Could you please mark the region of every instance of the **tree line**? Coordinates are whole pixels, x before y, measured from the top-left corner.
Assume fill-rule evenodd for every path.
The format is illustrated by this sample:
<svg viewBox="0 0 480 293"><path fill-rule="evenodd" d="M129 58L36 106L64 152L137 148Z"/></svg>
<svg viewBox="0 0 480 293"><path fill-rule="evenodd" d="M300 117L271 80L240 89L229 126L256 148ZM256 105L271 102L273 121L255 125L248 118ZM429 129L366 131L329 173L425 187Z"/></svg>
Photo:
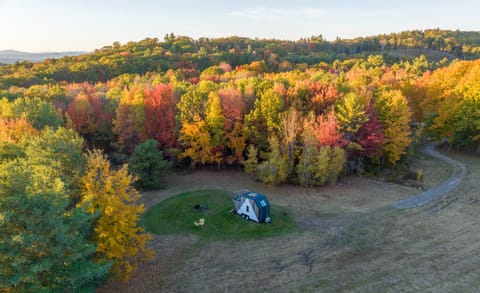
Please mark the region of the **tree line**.
<svg viewBox="0 0 480 293"><path fill-rule="evenodd" d="M382 54L389 65L403 61L411 61L420 54L433 57L428 61L438 61L445 56L451 59L477 59L480 55L480 33L471 32L430 29L428 30L418 30L351 39L337 39L333 41L327 41L320 35L293 41L265 39L254 39L239 37L217 38L201 38L197 40L184 36L166 35L162 41L157 38L148 38L140 41L123 44L117 42L101 48L90 54L56 59L48 59L41 63L24 62L6 66L0 66L0 89L12 85L27 87L36 84L47 84L56 81L79 82L105 82L124 73L139 74L162 71L184 69L198 73L223 61L234 67L249 64L254 61L263 61L269 72L287 71L299 64L313 65L322 62L332 63L336 60L344 60L359 57L365 58L372 54ZM437 57L429 52L441 52L447 54ZM408 49L415 49L412 53Z"/></svg>

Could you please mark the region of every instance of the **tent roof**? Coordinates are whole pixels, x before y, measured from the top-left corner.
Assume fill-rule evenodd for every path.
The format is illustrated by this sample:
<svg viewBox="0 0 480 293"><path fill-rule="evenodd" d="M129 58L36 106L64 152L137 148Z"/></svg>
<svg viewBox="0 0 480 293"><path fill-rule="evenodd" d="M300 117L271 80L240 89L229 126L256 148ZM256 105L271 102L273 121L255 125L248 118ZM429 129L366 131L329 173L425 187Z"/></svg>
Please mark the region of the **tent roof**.
<svg viewBox="0 0 480 293"><path fill-rule="evenodd" d="M255 192L254 192L249 191L239 195L245 197L246 197L255 201L257 205L257 206L261 207L268 206L269 204L268 200L265 195Z"/></svg>

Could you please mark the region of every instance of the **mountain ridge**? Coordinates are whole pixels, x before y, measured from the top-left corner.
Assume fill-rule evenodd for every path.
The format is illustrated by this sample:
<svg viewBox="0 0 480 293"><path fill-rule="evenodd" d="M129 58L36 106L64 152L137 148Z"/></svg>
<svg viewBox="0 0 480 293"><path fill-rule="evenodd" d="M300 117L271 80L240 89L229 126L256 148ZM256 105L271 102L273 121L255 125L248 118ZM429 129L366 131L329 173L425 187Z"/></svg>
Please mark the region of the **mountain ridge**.
<svg viewBox="0 0 480 293"><path fill-rule="evenodd" d="M75 56L90 53L86 51L71 51L49 52L28 52L11 49L4 50L0 50L0 63L9 64L13 64L13 63L26 61L33 62L40 62L46 59L51 58L61 58L67 56Z"/></svg>

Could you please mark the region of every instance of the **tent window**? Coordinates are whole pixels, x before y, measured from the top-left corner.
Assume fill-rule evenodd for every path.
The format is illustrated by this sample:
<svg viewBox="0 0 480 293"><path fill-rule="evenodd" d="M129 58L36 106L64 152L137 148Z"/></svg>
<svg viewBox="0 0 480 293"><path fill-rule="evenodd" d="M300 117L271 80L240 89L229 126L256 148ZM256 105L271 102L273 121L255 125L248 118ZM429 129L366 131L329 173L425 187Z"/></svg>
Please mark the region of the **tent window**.
<svg viewBox="0 0 480 293"><path fill-rule="evenodd" d="M247 204L246 209L246 211L249 212L249 206Z"/></svg>

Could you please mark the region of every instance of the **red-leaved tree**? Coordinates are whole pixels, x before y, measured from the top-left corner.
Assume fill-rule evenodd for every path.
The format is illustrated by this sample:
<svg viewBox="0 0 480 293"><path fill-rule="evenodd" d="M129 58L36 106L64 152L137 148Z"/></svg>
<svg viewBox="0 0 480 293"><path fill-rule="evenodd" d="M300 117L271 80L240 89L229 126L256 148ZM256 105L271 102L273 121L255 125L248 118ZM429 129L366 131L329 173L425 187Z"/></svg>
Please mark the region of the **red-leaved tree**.
<svg viewBox="0 0 480 293"><path fill-rule="evenodd" d="M338 125L333 108L332 110L326 114L319 115L317 118L317 122L314 127L314 134L318 141L320 147L326 146L330 146L332 147L336 146L341 147L345 146L346 142L342 135L338 131Z"/></svg>
<svg viewBox="0 0 480 293"><path fill-rule="evenodd" d="M166 84L159 84L151 88L147 88L145 91L144 107L145 115L145 133L148 138L152 138L158 141L160 149L166 149L174 146L175 142L175 135L174 131L175 125L175 102L172 85Z"/></svg>
<svg viewBox="0 0 480 293"><path fill-rule="evenodd" d="M357 139L357 143L362 146L364 155L368 158L374 158L379 159L383 154L383 148L385 143L385 139L384 130L383 126L379 120L373 106L367 108L366 113L369 119L366 123L363 124L356 135Z"/></svg>
<svg viewBox="0 0 480 293"><path fill-rule="evenodd" d="M236 122L242 122L246 107L245 100L240 91L241 90L232 87L228 88L223 88L218 91L218 96L219 96L222 109L222 113L225 118L225 123L224 125L227 132L232 130Z"/></svg>

